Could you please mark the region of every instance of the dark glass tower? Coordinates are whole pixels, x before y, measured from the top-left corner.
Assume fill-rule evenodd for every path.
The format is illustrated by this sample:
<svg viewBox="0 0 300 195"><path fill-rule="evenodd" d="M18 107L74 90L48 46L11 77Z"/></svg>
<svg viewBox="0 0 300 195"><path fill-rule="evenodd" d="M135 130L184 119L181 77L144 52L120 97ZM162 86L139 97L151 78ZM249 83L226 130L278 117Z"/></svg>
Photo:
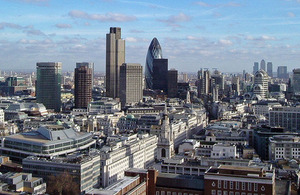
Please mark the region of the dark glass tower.
<svg viewBox="0 0 300 195"><path fill-rule="evenodd" d="M62 63L60 62L38 62L37 65L37 71L36 90L36 94L37 102L39 103L43 103L47 109L52 109L56 112L60 112L61 108L61 77Z"/></svg>
<svg viewBox="0 0 300 195"><path fill-rule="evenodd" d="M146 88L151 89L153 89L153 75L154 77L153 70L153 60L156 59L161 59L162 57L162 52L161 47L157 39L155 38L153 38L148 49L146 60L145 68L145 72Z"/></svg>
<svg viewBox="0 0 300 195"><path fill-rule="evenodd" d="M167 93L168 83L167 84L168 80L168 59L154 59L153 62L153 79L152 81L153 85L153 89L156 90L162 90L166 93Z"/></svg>

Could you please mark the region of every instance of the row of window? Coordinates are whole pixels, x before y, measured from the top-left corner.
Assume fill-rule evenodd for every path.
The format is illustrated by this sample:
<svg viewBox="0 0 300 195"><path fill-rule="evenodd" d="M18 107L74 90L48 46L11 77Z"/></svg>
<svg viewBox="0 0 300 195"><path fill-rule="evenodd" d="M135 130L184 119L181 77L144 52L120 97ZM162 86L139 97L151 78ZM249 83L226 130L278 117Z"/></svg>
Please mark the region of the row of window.
<svg viewBox="0 0 300 195"><path fill-rule="evenodd" d="M258 190L258 184L256 183L245 182L241 182L235 181L237 182L231 181L229 181L229 189L234 189L234 185L236 190L246 190L246 185L248 191L252 191L252 187L253 188L255 192L256 191ZM223 181L219 180L217 181L218 187L218 188L222 188L222 185L224 189L227 189L228 187L228 181ZM215 187L215 183L213 181L212 183L212 187Z"/></svg>
<svg viewBox="0 0 300 195"><path fill-rule="evenodd" d="M217 190L219 191L213 190L211 191L211 195L259 195L256 193L249 193L241 192L242 193L238 192L226 191ZM260 195L264 195L266 194L262 194Z"/></svg>

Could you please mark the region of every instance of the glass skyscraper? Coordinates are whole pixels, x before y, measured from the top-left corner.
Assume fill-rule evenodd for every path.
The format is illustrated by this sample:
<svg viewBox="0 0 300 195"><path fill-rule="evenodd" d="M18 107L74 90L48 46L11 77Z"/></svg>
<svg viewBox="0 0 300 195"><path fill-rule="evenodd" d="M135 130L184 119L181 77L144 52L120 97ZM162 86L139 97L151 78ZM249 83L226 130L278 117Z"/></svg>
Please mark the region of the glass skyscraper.
<svg viewBox="0 0 300 195"><path fill-rule="evenodd" d="M161 47L157 39L155 38L153 38L148 49L146 60L145 68L145 72L146 88L151 89L153 89L153 60L156 59L162 59L162 52Z"/></svg>
<svg viewBox="0 0 300 195"><path fill-rule="evenodd" d="M39 103L43 103L47 109L52 109L56 112L60 112L61 108L61 79L62 63L60 62L41 62L37 63L37 77L36 90L36 94L37 102Z"/></svg>

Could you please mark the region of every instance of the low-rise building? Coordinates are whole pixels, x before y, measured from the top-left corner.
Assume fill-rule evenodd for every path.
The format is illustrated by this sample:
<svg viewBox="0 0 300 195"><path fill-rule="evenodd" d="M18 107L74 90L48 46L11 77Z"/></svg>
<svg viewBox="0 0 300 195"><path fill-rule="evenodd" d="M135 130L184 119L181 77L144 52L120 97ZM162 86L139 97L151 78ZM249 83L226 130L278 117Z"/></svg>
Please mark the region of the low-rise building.
<svg viewBox="0 0 300 195"><path fill-rule="evenodd" d="M3 194L8 194L12 192L16 192L20 193L23 192L33 194L45 194L46 192L46 184L43 180L42 178L34 177L33 178L31 173L16 173L8 172L8 173L1 175L0 176L0 182L1 180L0 189L0 193Z"/></svg>
<svg viewBox="0 0 300 195"><path fill-rule="evenodd" d="M300 138L299 136L287 135L276 135L274 136L269 138L269 160L288 159L300 159Z"/></svg>
<svg viewBox="0 0 300 195"><path fill-rule="evenodd" d="M19 161L28 156L35 156L50 157L68 154L76 151L86 149L95 144L96 141L92 139L92 134L84 132L78 132L71 128L66 128L61 125L50 125L46 126L43 126L38 129L34 131L26 132L7 136L2 138L1 143L0 149L3 155L9 156L12 160Z"/></svg>
<svg viewBox="0 0 300 195"><path fill-rule="evenodd" d="M204 177L205 183L205 195L217 195L222 194L235 195L239 194L240 195L259 194L272 195L276 195L275 188L275 171L266 171L262 168L244 167L230 166L222 165L216 168L212 167L207 170Z"/></svg>
<svg viewBox="0 0 300 195"><path fill-rule="evenodd" d="M48 159L46 158L30 156L24 159L22 163L24 172L28 172L33 174L35 176L41 177L47 180L50 175L54 175L56 176L66 172L70 174L76 182L80 188L80 192L84 192L93 188L94 187L99 186L100 180L100 152L96 150L93 150L87 153L77 153L70 155L65 156L67 157L59 157Z"/></svg>

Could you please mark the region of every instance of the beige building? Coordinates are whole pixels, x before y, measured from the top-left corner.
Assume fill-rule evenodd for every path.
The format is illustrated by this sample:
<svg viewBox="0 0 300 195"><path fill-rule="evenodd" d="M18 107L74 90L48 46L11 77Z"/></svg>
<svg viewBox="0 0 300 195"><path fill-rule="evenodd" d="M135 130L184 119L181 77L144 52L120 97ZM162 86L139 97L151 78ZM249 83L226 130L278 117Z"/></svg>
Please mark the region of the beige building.
<svg viewBox="0 0 300 195"><path fill-rule="evenodd" d="M120 94L119 92L121 102L121 106L123 107L127 104L136 103L140 101L142 99L143 95L142 87L143 77L143 69L141 65L140 64L132 63L124 63L120 68Z"/></svg>
<svg viewBox="0 0 300 195"><path fill-rule="evenodd" d="M119 97L119 77L120 67L125 61L125 40L121 40L121 28L117 27L111 27L110 29L110 33L106 35L106 96L114 98Z"/></svg>

